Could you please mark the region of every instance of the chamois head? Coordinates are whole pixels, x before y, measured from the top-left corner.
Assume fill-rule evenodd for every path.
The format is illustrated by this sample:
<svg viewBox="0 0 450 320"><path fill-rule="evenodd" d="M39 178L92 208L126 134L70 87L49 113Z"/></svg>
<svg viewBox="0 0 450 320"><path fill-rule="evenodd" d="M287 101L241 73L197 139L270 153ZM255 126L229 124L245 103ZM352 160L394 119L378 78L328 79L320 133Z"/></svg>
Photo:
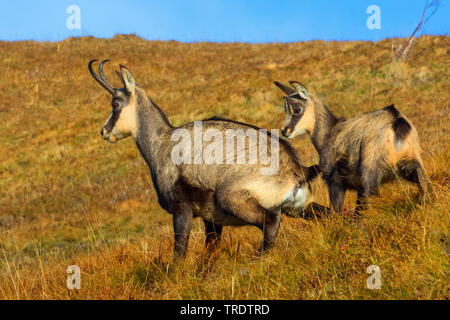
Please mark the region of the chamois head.
<svg viewBox="0 0 450 320"><path fill-rule="evenodd" d="M274 84L282 90L286 95L284 98L285 113L286 115L283 129L281 131L284 136L290 139L305 133L311 133L315 125L314 108L313 102L310 97L305 87L300 83L296 81L290 81L291 87L275 81Z"/></svg>
<svg viewBox="0 0 450 320"><path fill-rule="evenodd" d="M100 63L97 75L92 68L92 64L98 60L96 59L89 62L89 70L95 80L107 90L111 94L112 98L111 107L112 105L112 112L100 131L100 133L104 139L111 143L113 143L130 136L136 137L137 129L136 91L137 87L135 80L129 70L120 64L120 72L116 70L116 73L123 83L123 88L116 88L112 86L103 72L103 65L110 60L104 60Z"/></svg>

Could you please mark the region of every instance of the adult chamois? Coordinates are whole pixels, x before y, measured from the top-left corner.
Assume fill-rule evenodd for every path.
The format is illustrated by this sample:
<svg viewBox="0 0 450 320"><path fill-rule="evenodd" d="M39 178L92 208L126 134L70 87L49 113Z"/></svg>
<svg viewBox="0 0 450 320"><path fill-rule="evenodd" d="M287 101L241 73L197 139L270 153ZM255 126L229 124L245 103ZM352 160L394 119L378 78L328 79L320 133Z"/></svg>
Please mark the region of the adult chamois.
<svg viewBox="0 0 450 320"><path fill-rule="evenodd" d="M145 90L138 86L129 69L121 65L120 72L116 71L123 84L123 88L115 88L108 80L103 71L103 66L109 59L99 63L98 74L92 68L95 59L89 62L89 70L95 80L112 95L112 112L100 132L104 139L111 143L130 136L134 139L140 152L148 165L160 206L173 216L174 238L174 260L185 257L193 217L200 217L204 220L206 235L206 247L217 244L224 225L254 225L263 231L263 238L259 250L263 251L273 247L277 235L281 219L281 211L286 208L304 209L309 212L321 206L314 204L309 183L317 174L316 166L308 168L302 166L295 151L288 142L274 134L250 125L217 117L176 127L172 126L163 111L150 99ZM256 162L254 157L245 163L246 155L255 155L254 150L267 151L265 160L276 158L273 172L265 172L267 161ZM235 133L231 147L228 139L224 143L223 136L229 137L230 133ZM244 137L244 143L234 145L234 139L238 140ZM249 137L249 144L245 143L245 137ZM250 138L259 136L259 140ZM205 131L203 136L199 130ZM264 141L268 143L264 149Z"/></svg>
<svg viewBox="0 0 450 320"><path fill-rule="evenodd" d="M274 83L285 93L284 102L286 118L282 132L283 136L290 138L307 133L320 156L320 161L319 165L322 176L328 187L330 201L334 210L338 212L342 212L346 189L357 190L357 204L355 213L359 213L366 205L366 197L379 194L379 184L390 181L399 176L418 185L420 190L424 193L428 191L430 182L425 172L422 162L417 132L410 121L392 105L381 109L363 114L350 119L338 118L300 83L296 81L290 81L291 87L275 81Z"/></svg>

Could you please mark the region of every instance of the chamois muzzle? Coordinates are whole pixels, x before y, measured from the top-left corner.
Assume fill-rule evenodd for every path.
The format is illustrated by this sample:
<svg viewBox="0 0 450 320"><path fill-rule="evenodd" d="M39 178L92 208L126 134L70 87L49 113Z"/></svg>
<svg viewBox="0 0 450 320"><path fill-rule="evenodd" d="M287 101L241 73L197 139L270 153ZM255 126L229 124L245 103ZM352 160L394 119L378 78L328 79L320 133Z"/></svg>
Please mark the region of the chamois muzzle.
<svg viewBox="0 0 450 320"><path fill-rule="evenodd" d="M89 62L89 70L94 79L101 85L112 95L113 95L115 90L118 90L112 86L103 72L103 65L110 60L104 60L100 63L98 71L99 75L96 74L92 67L92 64L97 61L99 60L95 59L94 59Z"/></svg>
<svg viewBox="0 0 450 320"><path fill-rule="evenodd" d="M289 128L283 127L285 128L282 128L281 132L284 137L289 138L291 136L292 130Z"/></svg>

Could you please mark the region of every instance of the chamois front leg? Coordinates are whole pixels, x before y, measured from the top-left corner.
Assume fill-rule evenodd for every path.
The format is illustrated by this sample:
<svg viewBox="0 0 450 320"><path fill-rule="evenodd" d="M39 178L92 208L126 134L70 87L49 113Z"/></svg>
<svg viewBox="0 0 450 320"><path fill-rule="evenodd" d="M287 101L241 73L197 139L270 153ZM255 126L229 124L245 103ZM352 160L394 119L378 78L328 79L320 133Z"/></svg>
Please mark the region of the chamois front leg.
<svg viewBox="0 0 450 320"><path fill-rule="evenodd" d="M329 196L332 208L335 212L340 213L342 212L345 197L346 189L344 181L339 175L337 171L334 171L333 173L327 181Z"/></svg>
<svg viewBox="0 0 450 320"><path fill-rule="evenodd" d="M372 170L364 169L361 176L362 178L362 191L361 198L364 198L372 196L379 196L380 194L380 186L382 175L380 171L381 170L375 169L370 169Z"/></svg>
<svg viewBox="0 0 450 320"><path fill-rule="evenodd" d="M357 194L357 199L356 203L355 214L356 216L360 216L362 210L365 210L367 207L367 200L363 193L364 192L358 191Z"/></svg>
<svg viewBox="0 0 450 320"><path fill-rule="evenodd" d="M366 199L371 196L380 196L380 187L382 175L381 171L377 169L369 170L367 169L362 171L361 177L362 189L358 190L357 194L357 198L355 211L355 215L359 216L361 211L366 209L368 204Z"/></svg>
<svg viewBox="0 0 450 320"><path fill-rule="evenodd" d="M204 220L206 237L205 241L205 245L206 249L211 250L213 250L217 248L220 242L222 231L222 225L218 225L208 221Z"/></svg>
<svg viewBox="0 0 450 320"><path fill-rule="evenodd" d="M264 215L264 220L263 225L259 227L263 232L263 239L261 243L258 251L261 252L271 249L274 245L277 237L281 221L281 213L274 213L267 210Z"/></svg>
<svg viewBox="0 0 450 320"><path fill-rule="evenodd" d="M174 262L178 261L185 258L187 249L188 242L192 226L193 213L190 204L186 203L179 203L174 205L171 211L173 216L174 238Z"/></svg>

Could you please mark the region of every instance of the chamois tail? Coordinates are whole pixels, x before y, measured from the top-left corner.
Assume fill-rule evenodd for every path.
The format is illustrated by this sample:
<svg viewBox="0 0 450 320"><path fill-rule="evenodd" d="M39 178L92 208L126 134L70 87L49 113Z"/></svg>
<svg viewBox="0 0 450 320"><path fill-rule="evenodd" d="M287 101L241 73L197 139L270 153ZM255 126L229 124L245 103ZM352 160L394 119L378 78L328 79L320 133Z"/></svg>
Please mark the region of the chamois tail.
<svg viewBox="0 0 450 320"><path fill-rule="evenodd" d="M412 128L408 121L404 118L401 116L400 112L396 109L394 105L389 106L384 109L391 113L394 119L394 121L392 125L392 128L394 132L395 138L395 145L397 149L401 148L403 142L408 136Z"/></svg>

